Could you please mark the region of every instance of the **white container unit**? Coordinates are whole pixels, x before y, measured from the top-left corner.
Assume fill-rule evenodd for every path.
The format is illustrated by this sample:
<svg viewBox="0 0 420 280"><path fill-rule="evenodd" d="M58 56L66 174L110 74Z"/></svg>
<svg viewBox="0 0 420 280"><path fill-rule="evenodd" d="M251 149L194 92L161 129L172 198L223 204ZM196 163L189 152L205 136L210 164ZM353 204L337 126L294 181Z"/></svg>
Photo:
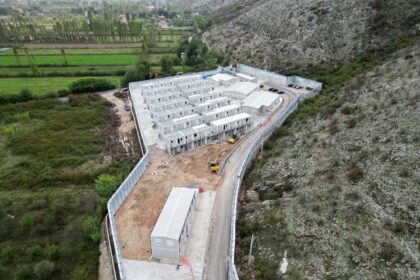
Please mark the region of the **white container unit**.
<svg viewBox="0 0 420 280"><path fill-rule="evenodd" d="M203 112L202 115L204 122L208 123L215 120L225 118L242 112L241 106L236 104L233 104L225 106L218 108L216 108L211 111Z"/></svg>
<svg viewBox="0 0 420 280"><path fill-rule="evenodd" d="M230 136L234 134L242 134L248 131L252 128L252 123L251 114L243 113L238 114L221 119L210 122L210 126L216 130L219 135L219 138L224 138Z"/></svg>
<svg viewBox="0 0 420 280"><path fill-rule="evenodd" d="M187 245L189 236L191 235L194 215L196 209L197 189L195 188L176 187L172 189L168 196L150 236L152 255L153 258L160 259L169 259L178 261L180 257L184 252Z"/></svg>

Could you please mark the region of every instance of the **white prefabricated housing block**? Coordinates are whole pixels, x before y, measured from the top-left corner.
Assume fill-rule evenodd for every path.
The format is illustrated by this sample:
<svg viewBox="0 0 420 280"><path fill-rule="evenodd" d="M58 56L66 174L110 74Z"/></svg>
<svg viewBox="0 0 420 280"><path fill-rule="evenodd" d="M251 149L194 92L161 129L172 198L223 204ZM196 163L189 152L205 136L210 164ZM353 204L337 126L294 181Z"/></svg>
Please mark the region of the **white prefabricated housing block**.
<svg viewBox="0 0 420 280"><path fill-rule="evenodd" d="M227 97L235 99L243 100L244 99L255 90L259 87L259 85L255 83L249 82L237 82L229 87L224 91L224 95Z"/></svg>
<svg viewBox="0 0 420 280"><path fill-rule="evenodd" d="M270 111L282 102L283 98L277 94L272 92L266 91L255 91L246 98L241 102L245 112L252 114L262 114Z"/></svg>
<svg viewBox="0 0 420 280"><path fill-rule="evenodd" d="M168 259L179 260L179 258L185 249L188 242L188 238L191 233L192 225L196 203L197 189L193 188L176 187L171 190L150 236L152 253L152 258L163 259Z"/></svg>

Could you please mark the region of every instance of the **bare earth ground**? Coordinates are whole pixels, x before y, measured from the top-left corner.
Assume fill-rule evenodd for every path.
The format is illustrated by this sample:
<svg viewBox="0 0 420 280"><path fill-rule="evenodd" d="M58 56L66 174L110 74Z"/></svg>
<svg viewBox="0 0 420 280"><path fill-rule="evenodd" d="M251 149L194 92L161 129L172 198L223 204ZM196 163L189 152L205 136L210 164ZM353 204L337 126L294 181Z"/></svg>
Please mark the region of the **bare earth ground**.
<svg viewBox="0 0 420 280"><path fill-rule="evenodd" d="M175 156L171 156L163 150L152 147L150 149L150 164L144 174L123 203L116 214L116 220L118 236L123 259L149 260L151 253L149 237L171 188L175 186L191 184L196 182L206 189L215 190L219 177L210 173L208 162L212 160L220 161L232 146L229 143L223 142L218 144L209 145L202 148Z"/></svg>
<svg viewBox="0 0 420 280"><path fill-rule="evenodd" d="M116 91L114 90L103 92L98 94L116 106L112 109L119 117L120 121L118 125L118 137L117 141L123 146L128 156L138 154L138 144L136 131L134 122L132 116L131 112L124 109L125 101L121 98L119 98L114 95Z"/></svg>

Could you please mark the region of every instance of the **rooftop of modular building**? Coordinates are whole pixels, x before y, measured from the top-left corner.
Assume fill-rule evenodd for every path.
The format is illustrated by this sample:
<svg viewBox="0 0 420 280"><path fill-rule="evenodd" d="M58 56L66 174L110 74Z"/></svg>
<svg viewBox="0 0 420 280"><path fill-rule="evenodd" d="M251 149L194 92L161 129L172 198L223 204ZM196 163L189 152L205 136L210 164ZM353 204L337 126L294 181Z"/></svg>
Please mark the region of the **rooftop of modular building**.
<svg viewBox="0 0 420 280"><path fill-rule="evenodd" d="M278 94L266 91L258 91L252 93L247 97L243 100L242 105L248 107L250 107L258 109L262 106L269 106L273 104L276 100L281 99L281 98Z"/></svg>
<svg viewBox="0 0 420 280"><path fill-rule="evenodd" d="M181 117L172 119L173 122L180 122L193 119L200 118L200 115L195 113L195 114L188 115Z"/></svg>
<svg viewBox="0 0 420 280"><path fill-rule="evenodd" d="M227 88L225 91L230 92L235 92L240 93L244 95L248 95L253 91L259 87L259 85L255 83L251 82L237 82Z"/></svg>
<svg viewBox="0 0 420 280"><path fill-rule="evenodd" d="M213 110L205 112L203 112L203 115L211 115L226 111L237 109L241 108L240 107L240 106L236 104L233 104L229 105L213 109Z"/></svg>
<svg viewBox="0 0 420 280"><path fill-rule="evenodd" d="M196 193L196 189L188 188L178 187L172 189L168 197L156 223L150 236L153 237L161 237L171 239L178 240L180 236L186 220L192 202Z"/></svg>
<svg viewBox="0 0 420 280"><path fill-rule="evenodd" d="M202 131L211 130L211 129L208 125L204 124L199 124L201 125L198 125L191 128L200 132Z"/></svg>
<svg viewBox="0 0 420 280"><path fill-rule="evenodd" d="M229 81L236 78L235 76L229 74L220 73L216 74L209 78L215 81Z"/></svg>
<svg viewBox="0 0 420 280"><path fill-rule="evenodd" d="M249 75L242 73L237 73L236 75L239 77L249 80L251 80L255 79L255 78Z"/></svg>
<svg viewBox="0 0 420 280"><path fill-rule="evenodd" d="M245 113L238 113L240 114L233 115L222 119L216 120L211 122L211 125L218 126L230 123L236 121L242 120L243 119L252 117L249 114Z"/></svg>

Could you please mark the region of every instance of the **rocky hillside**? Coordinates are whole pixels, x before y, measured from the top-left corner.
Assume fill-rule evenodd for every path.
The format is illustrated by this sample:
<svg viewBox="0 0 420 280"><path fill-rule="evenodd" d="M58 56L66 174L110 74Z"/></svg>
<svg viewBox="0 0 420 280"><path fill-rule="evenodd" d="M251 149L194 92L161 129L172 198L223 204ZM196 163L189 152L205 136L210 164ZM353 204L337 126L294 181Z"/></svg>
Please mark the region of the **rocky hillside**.
<svg viewBox="0 0 420 280"><path fill-rule="evenodd" d="M341 1L325 0L252 0L245 1L231 0L204 0L198 1L180 0L184 5L194 9L201 7L217 9L213 16L215 24L213 28L204 34L203 38L211 47L225 54L233 62L238 61L268 68L277 69L283 68L289 65L301 65L327 63L337 63L350 60L357 56L365 54L370 50L380 48L404 36L420 32L420 7L417 0L345 0Z"/></svg>
<svg viewBox="0 0 420 280"><path fill-rule="evenodd" d="M283 127L279 129L265 146L264 152L255 162L244 183L238 227L240 235L237 260L241 279L420 279L420 94L419 90L420 58L420 45L401 50L382 64L348 82L338 91L323 92L313 99L305 102ZM252 233L257 237L252 258L247 258ZM287 273L282 274L279 270L285 251L288 259Z"/></svg>

